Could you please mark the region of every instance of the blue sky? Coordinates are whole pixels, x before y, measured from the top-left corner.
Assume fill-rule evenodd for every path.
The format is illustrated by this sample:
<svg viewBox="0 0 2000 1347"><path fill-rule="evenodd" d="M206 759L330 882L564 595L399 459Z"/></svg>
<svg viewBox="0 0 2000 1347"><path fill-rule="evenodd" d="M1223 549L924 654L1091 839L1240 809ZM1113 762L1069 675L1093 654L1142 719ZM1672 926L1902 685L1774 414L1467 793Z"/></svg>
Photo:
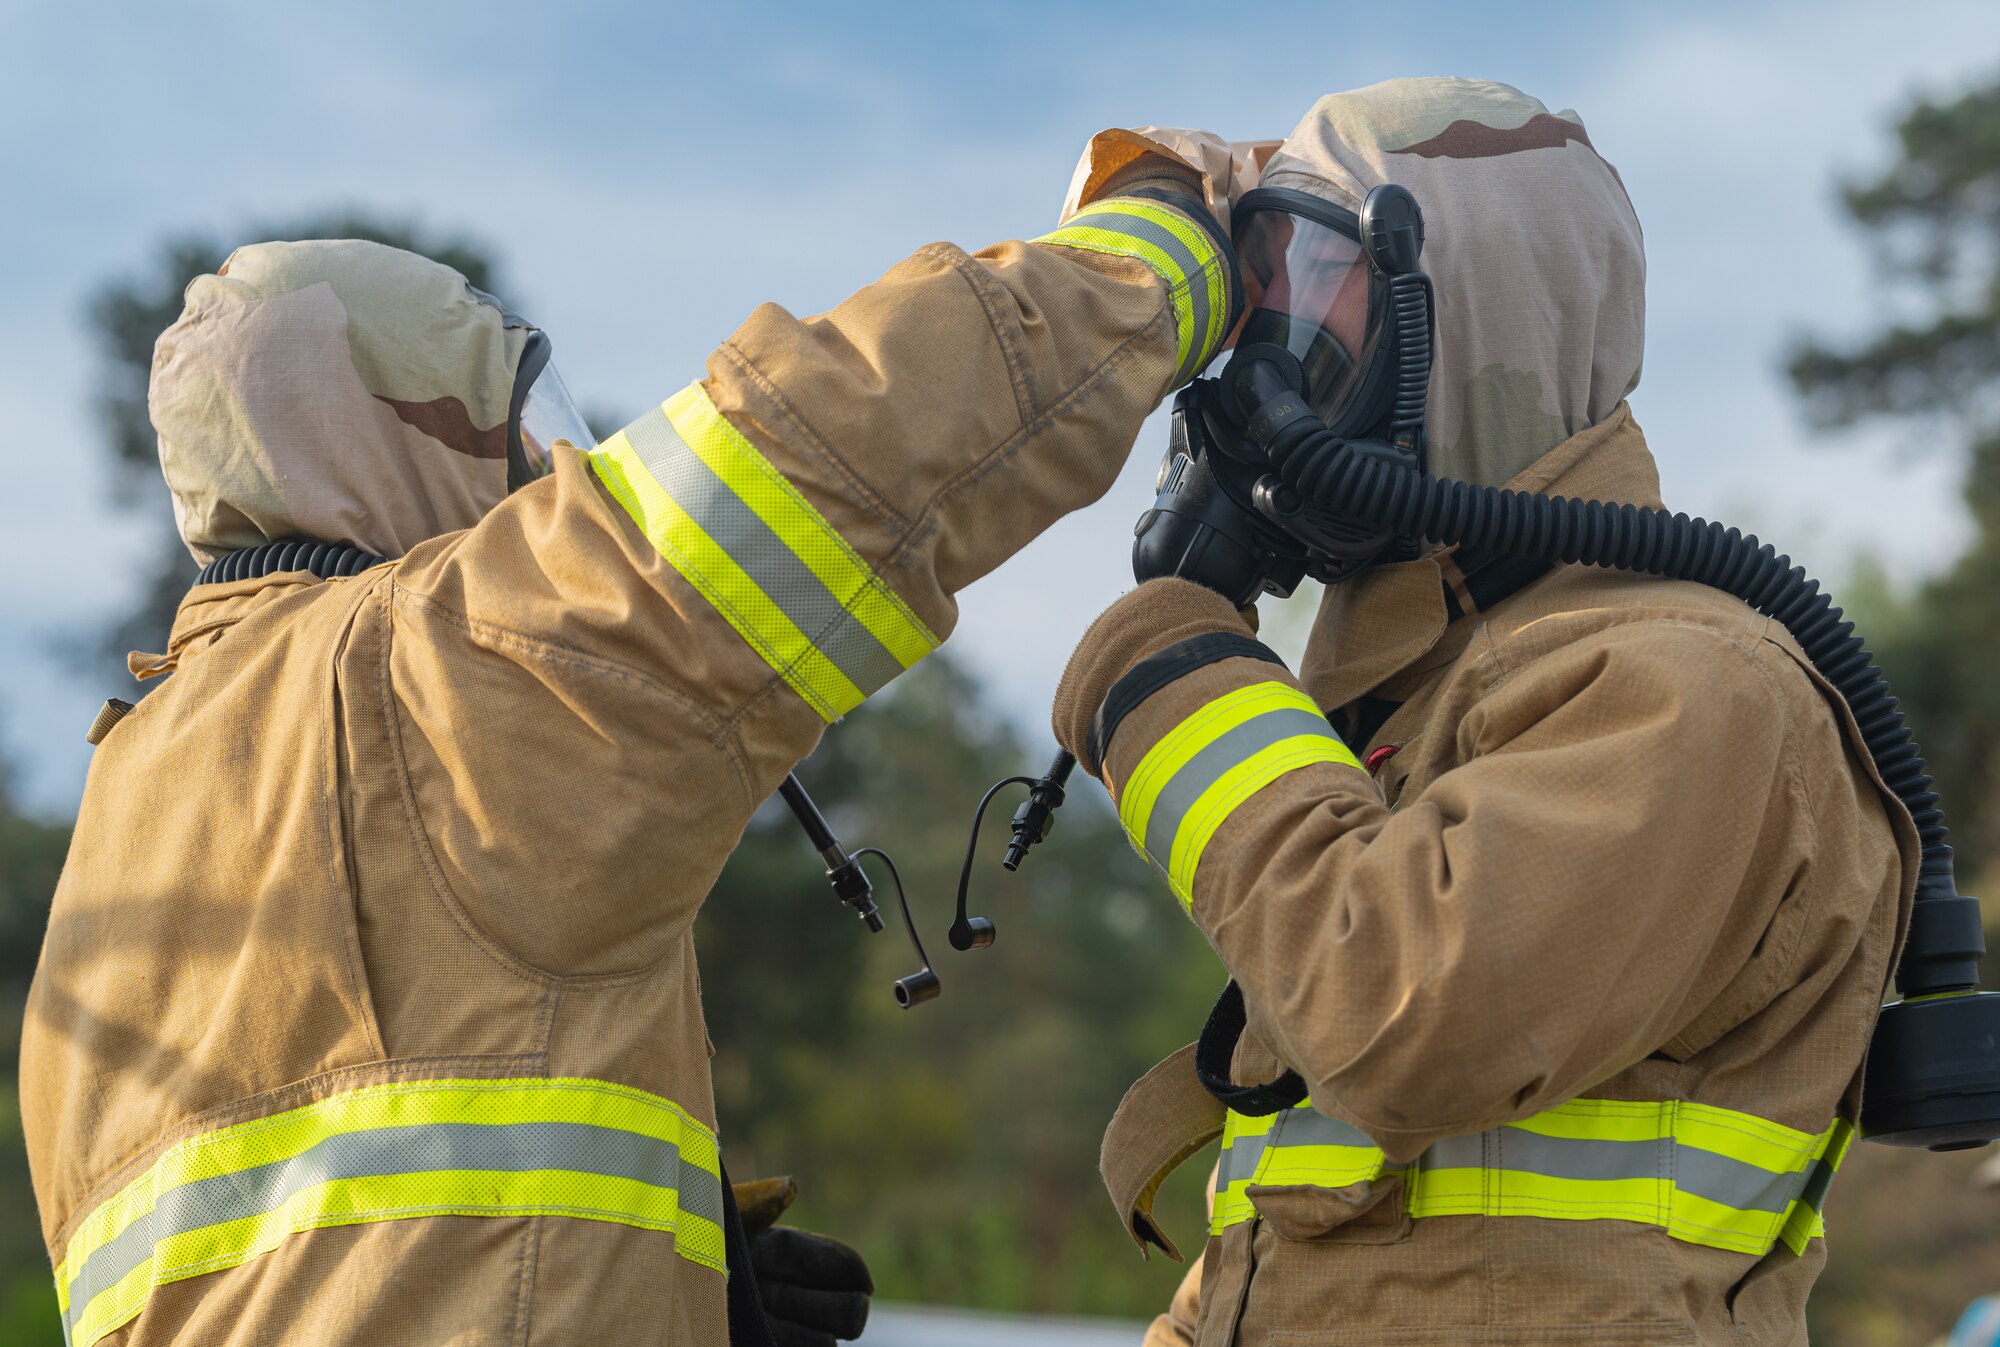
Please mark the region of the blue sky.
<svg viewBox="0 0 2000 1347"><path fill-rule="evenodd" d="M1948 559L1964 535L1949 457L1914 455L1882 431L1816 439L1800 423L1776 371L1785 342L1800 331L1861 331L1884 306L1857 238L1837 220L1833 179L1885 161L1890 117L1908 96L2000 72L2000 11L1987 0L1758 0L1617 8L1601 5L985 5L271 4L31 5L0 0L0 177L10 202L0 256L0 402L14 426L0 455L0 750L17 762L28 801L51 812L73 808L88 760L80 735L112 682L67 668L49 646L116 609L135 585L143 522L114 511L89 403L92 369L80 308L94 284L140 266L164 234L351 204L473 234L504 256L516 305L554 332L566 377L586 404L631 414L698 374L708 350L764 299L804 312L827 308L920 244L943 237L972 247L1049 228L1080 147L1097 128L1140 123L1205 126L1234 137L1284 134L1319 94L1408 73L1495 77L1583 115L1597 147L1620 168L1648 233L1650 316L1646 373L1634 400L1675 507L1748 522L1830 575L1865 547L1911 576ZM966 595L957 647L1023 721L1038 721L1074 637L1128 582L1125 552L1164 434L1155 421L1117 488Z"/></svg>

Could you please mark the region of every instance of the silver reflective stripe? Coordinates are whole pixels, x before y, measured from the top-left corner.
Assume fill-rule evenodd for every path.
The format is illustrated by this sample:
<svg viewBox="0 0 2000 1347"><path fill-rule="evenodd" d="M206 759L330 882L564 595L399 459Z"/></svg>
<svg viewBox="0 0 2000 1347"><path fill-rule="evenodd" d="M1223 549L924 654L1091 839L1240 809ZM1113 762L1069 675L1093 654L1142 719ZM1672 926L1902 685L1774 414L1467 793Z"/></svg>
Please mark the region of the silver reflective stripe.
<svg viewBox="0 0 2000 1347"><path fill-rule="evenodd" d="M1225 1187L1231 1182L1250 1179L1266 1152L1273 1146L1282 1148L1309 1145L1331 1145L1374 1150L1374 1142L1358 1129L1306 1107L1288 1111L1275 1120L1270 1133L1235 1136L1221 1154L1218 1186Z"/></svg>
<svg viewBox="0 0 2000 1347"><path fill-rule="evenodd" d="M1359 1129L1308 1107L1290 1109L1274 1127L1280 1145L1334 1145L1373 1149L1376 1143Z"/></svg>
<svg viewBox="0 0 2000 1347"><path fill-rule="evenodd" d="M1230 1183L1250 1178L1269 1145L1269 1138L1266 1133L1252 1136L1238 1136L1221 1153L1217 1182L1218 1188L1226 1188Z"/></svg>
<svg viewBox="0 0 2000 1347"><path fill-rule="evenodd" d="M1783 1214L1796 1195L1817 1209L1835 1169L1824 1158L1808 1173L1776 1172L1669 1137L1648 1142L1552 1136L1504 1125L1481 1133L1444 1138L1432 1144L1412 1166L1421 1170L1478 1169L1589 1181L1669 1178L1678 1189L1738 1210ZM1269 1134L1237 1137L1222 1157L1228 1179L1248 1178L1267 1149L1326 1144L1373 1149L1374 1143L1358 1129L1304 1106L1287 1112Z"/></svg>
<svg viewBox="0 0 2000 1347"><path fill-rule="evenodd" d="M1628 1141L1550 1136L1505 1126L1484 1133L1442 1139L1427 1150L1417 1163L1424 1169L1475 1168L1579 1180L1669 1179L1679 1189L1735 1209L1783 1214L1803 1176L1796 1172L1778 1173L1668 1137L1654 1141Z"/></svg>
<svg viewBox="0 0 2000 1347"><path fill-rule="evenodd" d="M1186 279L1185 290L1191 302L1189 362L1199 361L1207 348L1210 319L1209 282L1203 261L1174 234L1154 221L1118 211L1115 206L1089 210L1070 220L1068 225L1107 230L1124 234L1158 248L1168 256ZM1184 369L1176 373L1177 382L1184 382L1200 371Z"/></svg>
<svg viewBox="0 0 2000 1347"><path fill-rule="evenodd" d="M720 1225L723 1213L719 1178L682 1159L675 1144L626 1130L573 1123L544 1122L512 1124L431 1124L371 1129L329 1137L290 1159L190 1182L161 1194L152 1209L89 1257L71 1284L69 1308L63 1319L66 1337L92 1300L146 1261L160 1240L276 1210L292 1195L333 1180L454 1170L517 1172L556 1170L612 1176L678 1190L680 1209Z"/></svg>
<svg viewBox="0 0 2000 1347"><path fill-rule="evenodd" d="M799 557L682 439L661 408L656 407L622 432L657 483L730 556L812 644L864 694L873 694L905 670L903 665Z"/></svg>
<svg viewBox="0 0 2000 1347"><path fill-rule="evenodd" d="M1288 707L1261 714L1223 733L1183 764L1158 794L1146 826L1145 851L1162 869L1170 865L1173 842L1190 808L1228 771L1273 744L1303 735L1337 739L1324 716L1296 707Z"/></svg>

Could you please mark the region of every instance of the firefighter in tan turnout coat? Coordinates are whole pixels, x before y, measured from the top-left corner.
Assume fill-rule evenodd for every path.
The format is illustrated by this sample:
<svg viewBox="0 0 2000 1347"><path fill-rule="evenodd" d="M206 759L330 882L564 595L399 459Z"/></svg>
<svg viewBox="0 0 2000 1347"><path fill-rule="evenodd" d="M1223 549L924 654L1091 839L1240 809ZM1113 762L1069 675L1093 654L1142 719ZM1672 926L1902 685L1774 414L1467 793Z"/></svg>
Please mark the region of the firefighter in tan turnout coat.
<svg viewBox="0 0 2000 1347"><path fill-rule="evenodd" d="M1802 1344L1806 1295L1825 1258L1818 1206L1858 1118L1861 1067L1915 884L1917 842L1908 813L1881 786L1844 704L1781 628L1726 593L1574 565L1523 578L1492 559L1434 550L1329 587L1296 675L1259 650L1229 599L1179 577L1152 578L1109 609L1084 636L1057 697L1057 737L1105 780L1134 843L1154 861L1239 985L1248 1022L1217 1093L1295 1073L1308 1097L1276 1112L1228 1112L1196 1078L1191 1048L1161 1064L1129 1093L1104 1141L1103 1173L1134 1238L1174 1251L1151 1206L1164 1173L1220 1136L1210 1237L1198 1267L1148 1341L1157 1344ZM1639 377L1644 272L1638 225L1619 179L1576 119L1497 84L1419 79L1323 99L1270 161L1259 182L1355 210L1378 183L1408 186L1423 208L1438 323L1429 415L1429 472L1518 490L1659 506L1657 468L1624 399ZM1261 304L1250 232L1235 222L1253 324Z"/></svg>
<svg viewBox="0 0 2000 1347"><path fill-rule="evenodd" d="M752 814L832 722L937 646L955 623L954 594L1111 484L1147 412L1219 349L1238 303L1213 173L1135 143L1133 159L1054 234L977 253L930 245L823 317L761 307L710 359L706 373L594 450L556 441L534 410L552 399L540 334L444 267L369 243L257 244L195 283L155 355L151 402L183 537L209 571L181 607L164 654L134 656L134 673L166 683L102 737L26 1016L21 1094L33 1175L69 1344L721 1344L729 1334L717 1138L691 924Z"/></svg>

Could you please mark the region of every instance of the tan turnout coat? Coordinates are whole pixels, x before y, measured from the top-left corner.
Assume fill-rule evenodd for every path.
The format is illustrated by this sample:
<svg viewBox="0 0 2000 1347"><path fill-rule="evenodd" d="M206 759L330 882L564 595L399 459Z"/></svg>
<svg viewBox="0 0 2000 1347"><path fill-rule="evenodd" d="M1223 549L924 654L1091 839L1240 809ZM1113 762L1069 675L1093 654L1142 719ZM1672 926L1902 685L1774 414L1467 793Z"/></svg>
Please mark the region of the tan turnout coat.
<svg viewBox="0 0 2000 1347"><path fill-rule="evenodd" d="M752 813L818 740L824 719L666 559L582 453L566 452L552 475L507 497L475 526L419 542L390 564L332 582L299 572L196 589L180 608L168 652L138 665L168 678L98 748L27 1013L20 1097L51 1261L63 1264L89 1215L158 1167L176 1144L354 1091L406 1081L580 1079L645 1092L715 1126L691 924ZM1011 242L975 255L933 244L820 318L764 306L711 357L703 387L719 413L775 467L932 635L950 632L957 592L1109 485L1176 369L1220 340L1223 314L1189 347L1176 336L1188 300L1140 260L1085 248ZM220 1271L162 1258L142 1312L101 1340L117 1344L708 1344L725 1340L724 1275L662 1230L553 1214L414 1214L337 1223L323 1216ZM1213 295L1234 283L1210 257Z"/></svg>
<svg viewBox="0 0 2000 1347"><path fill-rule="evenodd" d="M1216 662L1163 687L1124 718L1106 756L1114 796L1146 750L1216 696L1255 680L1296 681L1340 728L1368 696L1400 705L1352 749L1377 772L1322 762L1282 775L1231 813L1208 844L1194 882L1192 914L1246 993L1249 1023L1232 1071L1238 1084L1299 1070L1316 1109L1365 1132L1395 1165L1445 1137L1478 1133L1573 1098L1699 1101L1814 1133L1858 1112L1860 1069L1914 887L1917 842L1907 812L1882 789L1844 707L1783 630L1734 598L1696 585L1565 566L1480 612L1451 554L1378 568L1328 594L1297 679L1251 658ZM1671 1239L1664 1228L1629 1221L1457 1215L1410 1219L1396 1177L1345 1188L1251 1187L1256 1216L1209 1240L1198 1274L1148 1341L1209 1347L1344 1344L1803 1343L1805 1297L1824 1260L1822 1240L1758 1257ZM1246 629L1223 599L1182 581L1163 579L1127 595L1086 635L1057 701L1056 731L1074 749L1115 679L1146 655L1192 635ZM1104 1140L1104 1177L1130 1229L1143 1231L1161 1171L1213 1136L1222 1114L1178 1055L1135 1087ZM1625 408L1549 451L1510 486L1658 506L1657 473L1639 431ZM1447 588L1464 614L1448 621Z"/></svg>

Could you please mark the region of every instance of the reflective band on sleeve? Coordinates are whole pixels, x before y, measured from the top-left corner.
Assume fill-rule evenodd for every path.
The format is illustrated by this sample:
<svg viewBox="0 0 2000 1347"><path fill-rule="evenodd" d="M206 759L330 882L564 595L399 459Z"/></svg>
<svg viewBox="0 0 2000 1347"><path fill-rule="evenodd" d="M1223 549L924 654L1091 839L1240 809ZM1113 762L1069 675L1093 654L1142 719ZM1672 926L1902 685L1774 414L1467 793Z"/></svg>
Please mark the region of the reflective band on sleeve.
<svg viewBox="0 0 2000 1347"><path fill-rule="evenodd" d="M1403 1178L1405 1209L1413 1219L1455 1215L1524 1216L1566 1220L1624 1220L1657 1226L1684 1242L1761 1256L1781 1241L1796 1254L1824 1230L1818 1209L1854 1131L1843 1117L1815 1136L1741 1112L1685 1101L1620 1101L1575 1099L1513 1124L1438 1141L1413 1163L1396 1167L1357 1129L1313 1111L1309 1103L1267 1118L1227 1115L1211 1233L1259 1215L1247 1191L1252 1185L1342 1187L1393 1175Z"/></svg>
<svg viewBox="0 0 2000 1347"><path fill-rule="evenodd" d="M1173 891L1185 905L1191 905L1195 873L1206 847L1219 827L1239 805L1286 773L1314 763L1330 762L1360 768L1357 760L1306 693L1276 680L1238 688L1207 704L1167 734L1147 752L1116 793L1120 818L1134 845L1165 874Z"/></svg>
<svg viewBox="0 0 2000 1347"><path fill-rule="evenodd" d="M680 1257L720 1272L724 1267L720 1170L715 1134L677 1104L637 1089L587 1079L423 1080L361 1088L292 1110L184 1140L167 1150L144 1173L89 1214L71 1238L54 1276L68 1347L89 1347L141 1313L154 1287L245 1263L308 1229L434 1216L559 1216L668 1232Z"/></svg>
<svg viewBox="0 0 2000 1347"><path fill-rule="evenodd" d="M1188 382L1204 368L1222 344L1229 302L1224 262L1215 245L1200 228L1170 208L1138 198L1112 198L1084 208L1051 233L1033 241L1136 258L1151 267L1169 286L1177 324L1177 367L1173 386Z"/></svg>
<svg viewBox="0 0 2000 1347"><path fill-rule="evenodd" d="M939 640L790 481L721 414L699 384L693 384L606 441L590 455L594 471L667 561L717 609L770 666L826 720L836 720L938 646Z"/></svg>

